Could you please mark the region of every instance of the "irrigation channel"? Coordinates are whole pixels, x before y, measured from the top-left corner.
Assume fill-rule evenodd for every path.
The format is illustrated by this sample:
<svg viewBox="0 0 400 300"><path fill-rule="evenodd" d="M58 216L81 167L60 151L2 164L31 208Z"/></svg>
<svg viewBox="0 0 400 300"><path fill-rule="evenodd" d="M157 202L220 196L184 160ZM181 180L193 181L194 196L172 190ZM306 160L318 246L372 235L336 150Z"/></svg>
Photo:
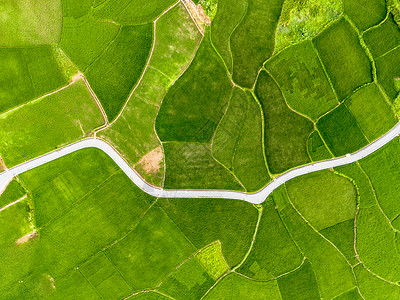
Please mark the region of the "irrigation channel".
<svg viewBox="0 0 400 300"><path fill-rule="evenodd" d="M387 133L367 146L356 152L345 156L324 161L309 164L292 169L278 176L259 191L254 193L249 193L233 191L217 190L165 190L161 188L153 186L148 183L133 169L129 165L114 148L104 141L96 138L87 138L26 162L0 173L0 193L5 189L10 181L16 176L30 170L76 151L87 148L96 148L101 150L106 153L141 190L155 197L172 198L218 198L242 200L255 204L260 204L278 187L288 181L296 177L306 174L355 162L371 154L381 148L400 134L400 121Z"/></svg>

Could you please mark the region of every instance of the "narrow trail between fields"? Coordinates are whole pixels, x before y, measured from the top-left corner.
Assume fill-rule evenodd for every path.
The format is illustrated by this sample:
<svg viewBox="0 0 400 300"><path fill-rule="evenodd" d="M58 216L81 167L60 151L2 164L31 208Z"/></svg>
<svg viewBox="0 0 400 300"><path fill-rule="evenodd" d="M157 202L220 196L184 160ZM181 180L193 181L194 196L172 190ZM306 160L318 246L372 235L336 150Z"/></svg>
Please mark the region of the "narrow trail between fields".
<svg viewBox="0 0 400 300"><path fill-rule="evenodd" d="M357 161L371 154L379 149L395 138L400 134L400 121L388 132L378 139L362 149L352 154L341 157L301 166L288 171L279 176L274 179L258 192L252 193L247 193L234 191L218 190L165 190L161 188L153 186L145 181L122 157L113 147L103 140L95 138L87 138L26 162L0 173L0 191L4 190L10 181L16 176L32 169L79 150L87 148L96 148L101 150L109 156L131 180L135 184L144 192L155 197L172 198L219 198L241 200L256 204L260 204L278 187L288 181L296 177L310 173L352 163Z"/></svg>

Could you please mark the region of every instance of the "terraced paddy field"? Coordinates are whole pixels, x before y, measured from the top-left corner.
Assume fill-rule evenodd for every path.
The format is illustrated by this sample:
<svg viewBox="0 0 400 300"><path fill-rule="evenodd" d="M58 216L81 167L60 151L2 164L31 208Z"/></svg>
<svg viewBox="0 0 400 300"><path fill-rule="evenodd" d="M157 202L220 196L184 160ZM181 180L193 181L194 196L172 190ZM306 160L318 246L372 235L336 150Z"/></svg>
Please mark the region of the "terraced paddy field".
<svg viewBox="0 0 400 300"><path fill-rule="evenodd" d="M399 237L400 142L397 137L385 146L357 162L296 177L278 186L260 205L229 199L229 191L244 194L257 192L279 181L280 176L293 169L353 153L385 136L398 122L400 109L400 0L236 0L119 0L4 0L0 5L0 176L12 172L14 167L85 138L100 139L110 145L153 189L161 188L173 194L177 190L198 190L199 195L221 191L220 198L187 197L157 198L143 192L109 156L95 148L82 149L18 175L0 193L0 299L271 299L400 299Z"/></svg>

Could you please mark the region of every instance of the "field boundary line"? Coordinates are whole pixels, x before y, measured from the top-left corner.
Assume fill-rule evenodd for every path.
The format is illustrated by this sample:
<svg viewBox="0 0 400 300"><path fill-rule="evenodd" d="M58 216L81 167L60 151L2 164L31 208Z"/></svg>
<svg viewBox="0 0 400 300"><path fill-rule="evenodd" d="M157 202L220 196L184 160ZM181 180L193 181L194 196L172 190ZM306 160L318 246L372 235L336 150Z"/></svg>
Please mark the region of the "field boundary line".
<svg viewBox="0 0 400 300"><path fill-rule="evenodd" d="M8 204L1 208L0 207L0 212L20 202L28 197L29 196L25 195L24 196L15 201Z"/></svg>
<svg viewBox="0 0 400 300"><path fill-rule="evenodd" d="M181 2L184 6L189 15L193 22L196 26L198 30L201 34L203 37L205 33L203 30L197 22L195 18L192 14L189 7L188 6L189 4L187 3L193 0L181 0L178 2Z"/></svg>

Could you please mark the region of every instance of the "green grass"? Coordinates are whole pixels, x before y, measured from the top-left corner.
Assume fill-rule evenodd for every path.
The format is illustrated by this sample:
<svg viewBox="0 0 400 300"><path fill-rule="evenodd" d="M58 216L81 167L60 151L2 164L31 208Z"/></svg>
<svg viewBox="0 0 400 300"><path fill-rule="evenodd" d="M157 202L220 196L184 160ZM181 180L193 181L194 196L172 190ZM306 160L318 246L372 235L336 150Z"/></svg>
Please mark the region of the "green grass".
<svg viewBox="0 0 400 300"><path fill-rule="evenodd" d="M372 70L370 62L360 43L357 33L346 19L342 18L325 30L313 40L323 64L324 65L338 96L340 101L347 97L353 90L369 82L372 82Z"/></svg>
<svg viewBox="0 0 400 300"><path fill-rule="evenodd" d="M129 95L141 76L151 51L153 39L153 24L149 24L133 26L122 26L114 41L101 55L85 72L85 74L93 90L98 97L110 121L114 120L127 100Z"/></svg>
<svg viewBox="0 0 400 300"><path fill-rule="evenodd" d="M346 221L339 223L331 227L321 230L320 233L333 243L345 256L350 263L354 265L358 262L355 256L354 245L354 218Z"/></svg>
<svg viewBox="0 0 400 300"><path fill-rule="evenodd" d="M180 229L196 248L201 249L218 240L221 242L222 253L230 267L236 266L242 260L249 248L256 225L257 221L257 211L251 204L241 201L233 200L211 199L159 199L157 204L164 210L171 219Z"/></svg>
<svg viewBox="0 0 400 300"><path fill-rule="evenodd" d="M317 282L315 276L313 268L309 261L310 260L305 260L304 264L298 269L293 272L281 277L277 280L282 298L283 299L296 299L303 300L320 299L320 295Z"/></svg>
<svg viewBox="0 0 400 300"><path fill-rule="evenodd" d="M154 120L156 117L162 101L173 81L177 79L182 71L189 63L195 54L196 46L200 40L201 35L193 23L184 6L180 4L161 17L157 22L156 27L156 39L153 54L143 78L137 87L118 120L105 130L100 132L98 135L113 144L131 165L135 165L145 154L160 146L160 142L154 130ZM141 173L152 184L162 185L152 174Z"/></svg>
<svg viewBox="0 0 400 300"><path fill-rule="evenodd" d="M235 87L228 108L217 129L212 142L212 153L215 158L236 175L243 184L247 191L255 191L263 187L269 180L268 170L265 165L262 146L262 122L260 109L251 94L247 97L244 92Z"/></svg>
<svg viewBox="0 0 400 300"><path fill-rule="evenodd" d="M373 141L387 132L397 123L397 121L391 108L386 101L379 88L375 83L362 88L350 97L346 104L349 110L355 118L361 129L369 141Z"/></svg>
<svg viewBox="0 0 400 300"><path fill-rule="evenodd" d="M335 156L342 156L354 152L367 145L368 143L356 120L347 107L343 104L342 104L331 112L320 119L317 123L317 127L327 145Z"/></svg>
<svg viewBox="0 0 400 300"><path fill-rule="evenodd" d="M121 241L106 250L106 254L114 265L118 268L121 274L135 292L145 289L154 287L181 263L192 254L196 251L196 249L167 215L157 206L153 206L145 215L133 231Z"/></svg>
<svg viewBox="0 0 400 300"><path fill-rule="evenodd" d="M207 295L204 299L208 300L213 299L252 299L256 300L261 299L281 299L281 297L278 286L276 281L260 282L253 281L234 273L227 276L220 281Z"/></svg>
<svg viewBox="0 0 400 300"><path fill-rule="evenodd" d="M359 265L354 268L361 294L367 299L396 299L400 297L400 290L399 286L391 284L380 279L371 274L363 265Z"/></svg>
<svg viewBox="0 0 400 300"><path fill-rule="evenodd" d="M105 50L111 41L115 39L121 27L111 23L102 22L94 19L89 15L89 11L87 11L85 15L78 19L68 15L64 17L63 24L63 32L60 45L63 50L73 62L81 71L85 71Z"/></svg>
<svg viewBox="0 0 400 300"><path fill-rule="evenodd" d="M314 270L321 297L325 299L330 299L354 287L356 283L350 266L342 255L332 245L316 232L312 228L295 210L288 200L284 185L273 192L273 197L274 201L278 206L278 212L292 237L302 252L309 260Z"/></svg>
<svg viewBox="0 0 400 300"><path fill-rule="evenodd" d="M135 300L167 300L171 298L169 298L160 294L156 292L150 291L146 291L132 296L131 298Z"/></svg>
<svg viewBox="0 0 400 300"><path fill-rule="evenodd" d="M264 208L262 217L257 234L256 239L251 252L243 265L238 270L238 272L256 280L269 280L286 273L298 267L302 262L303 257L281 220L276 210L274 203L270 197L264 204Z"/></svg>
<svg viewBox="0 0 400 300"><path fill-rule="evenodd" d="M278 51L289 46L289 45L298 43L304 40L309 39L317 35L328 23L333 21L339 17L342 13L343 9L342 1L338 0L288 0L284 3L275 38L276 47L275 45L276 51Z"/></svg>
<svg viewBox="0 0 400 300"><path fill-rule="evenodd" d="M286 184L289 196L295 206L305 218L309 221L312 226L318 230L330 227L342 222L349 220L354 219L356 210L356 187L346 178L336 174L328 170L312 173L292 179Z"/></svg>
<svg viewBox="0 0 400 300"><path fill-rule="evenodd" d="M201 249L201 250L195 257L202 265L210 276L215 280L216 280L229 270L229 267L222 254L221 250L221 246L220 242L215 242L205 248Z"/></svg>
<svg viewBox="0 0 400 300"><path fill-rule="evenodd" d="M88 194L94 191L110 177L118 171L118 168L106 154L96 149L86 149L83 151L79 151L67 156L65 156L52 162L51 168L47 165L43 165L29 171L20 175L21 179L29 189L35 204L35 224L39 229L53 220L63 214Z"/></svg>
<svg viewBox="0 0 400 300"><path fill-rule="evenodd" d="M254 85L258 72L265 60L269 58L272 54L274 49L274 40L275 32L283 4L283 0L271 0L268 3L262 0L249 0L246 14L241 22L236 28L232 34L230 41L233 60L233 80L241 86L250 88Z"/></svg>
<svg viewBox="0 0 400 300"><path fill-rule="evenodd" d="M395 22L392 15L390 13L388 17L384 23L377 27L373 28L365 33L364 33L363 37L374 58L378 58L399 45L400 43L400 29Z"/></svg>
<svg viewBox="0 0 400 300"><path fill-rule="evenodd" d="M161 292L170 296L177 300L181 300L200 299L201 297L215 282L207 273L203 266L199 262L196 257L192 257L179 267L162 282L161 286L156 289Z"/></svg>
<svg viewBox="0 0 400 300"><path fill-rule="evenodd" d="M0 209L8 204L13 202L21 198L27 194L27 193L23 187L17 179L13 179L7 186L5 190L0 194Z"/></svg>
<svg viewBox="0 0 400 300"><path fill-rule="evenodd" d="M69 18L78 19L90 13L93 5L93 0L62 0L63 17L65 18Z"/></svg>
<svg viewBox="0 0 400 300"><path fill-rule="evenodd" d="M0 31L2 34L2 38L0 42L0 47L24 46L33 45L54 44L58 43L61 35L62 21L62 13L61 0L5 0L0 3L0 10L2 14L0 18Z"/></svg>
<svg viewBox="0 0 400 300"><path fill-rule="evenodd" d="M389 52L385 55L376 60L376 64L378 81L387 95L392 102L398 96L400 92L400 88L396 83L396 79L400 78L400 47L398 47L393 50Z"/></svg>
<svg viewBox="0 0 400 300"><path fill-rule="evenodd" d="M396 138L384 147L362 160L360 163L362 167L368 175L371 181L380 205L382 209L391 221L400 213L400 203L393 200L396 199L400 189L400 182L397 180L400 173L400 162L398 158L400 151L400 147L399 140Z"/></svg>
<svg viewBox="0 0 400 300"><path fill-rule="evenodd" d="M274 174L283 172L291 168L310 162L307 152L307 146L306 144L308 136L313 129L312 122L289 109L285 102L280 89L271 77L263 70L259 76L256 87L255 93L261 104L264 115L265 128L264 133L265 153L270 171Z"/></svg>
<svg viewBox="0 0 400 300"><path fill-rule="evenodd" d="M233 2L229 0L218 0L217 12L212 22L211 27L211 34L212 42L221 56L225 63L229 71L232 72L232 55L230 47L230 36L242 19L246 12L247 6L247 0L241 0Z"/></svg>
<svg viewBox="0 0 400 300"><path fill-rule="evenodd" d="M232 91L232 87L221 60L212 47L210 37L209 29L206 33L193 61L190 66L186 71L175 83L169 90L164 99L155 123L157 133L162 141L209 142L213 135L219 122L224 113Z"/></svg>
<svg viewBox="0 0 400 300"><path fill-rule="evenodd" d="M91 258L81 266L79 268L80 271L93 288L99 293L99 295L105 299L121 299L131 294L132 290L131 289L115 267L110 261L104 254L105 253L101 252L100 253Z"/></svg>
<svg viewBox="0 0 400 300"><path fill-rule="evenodd" d="M36 157L45 153L51 151L60 146L73 141L89 134L91 130L99 126L104 122L100 112L85 85L82 81L78 81L67 88L57 93L39 100L31 102L24 106L0 116L0 153L6 165L10 167ZM15 124L24 124L23 128Z"/></svg>
<svg viewBox="0 0 400 300"><path fill-rule="evenodd" d="M364 299L360 294L358 291L358 288L353 288L353 289L346 292L342 294L337 297L335 297L335 300L359 300Z"/></svg>
<svg viewBox="0 0 400 300"><path fill-rule="evenodd" d="M167 189L211 189L234 190L241 190L243 189L231 173L214 159L211 154L210 146L206 144L188 143L181 143L169 142L163 144L165 156L166 170L164 186Z"/></svg>
<svg viewBox="0 0 400 300"><path fill-rule="evenodd" d="M314 50L311 41L307 41L288 48L277 55L268 60L265 66L271 73L278 83L284 95L289 106L296 111L306 115L314 120L334 107L339 103L315 51Z"/></svg>
<svg viewBox="0 0 400 300"><path fill-rule="evenodd" d="M386 16L386 0L361 0L357 1L349 0L344 0L344 13L349 16L351 20L355 23L359 30L362 31L367 29L372 26L376 25L382 21Z"/></svg>
<svg viewBox="0 0 400 300"><path fill-rule="evenodd" d="M2 66L0 73L0 82L2 89L0 92L0 113L14 108L42 95L55 90L68 83L57 63L54 57L50 46L34 46L36 47L14 48L0 48L0 62Z"/></svg>
<svg viewBox="0 0 400 300"><path fill-rule="evenodd" d="M114 20L121 24L141 24L150 22L155 19L176 2L175 0L150 0L143 3L139 0L109 0L104 3L96 7L94 11L94 17L101 19Z"/></svg>
<svg viewBox="0 0 400 300"><path fill-rule="evenodd" d="M332 155L322 140L318 131L314 131L309 137L307 142L308 152L312 161L319 161L328 159L332 158Z"/></svg>

